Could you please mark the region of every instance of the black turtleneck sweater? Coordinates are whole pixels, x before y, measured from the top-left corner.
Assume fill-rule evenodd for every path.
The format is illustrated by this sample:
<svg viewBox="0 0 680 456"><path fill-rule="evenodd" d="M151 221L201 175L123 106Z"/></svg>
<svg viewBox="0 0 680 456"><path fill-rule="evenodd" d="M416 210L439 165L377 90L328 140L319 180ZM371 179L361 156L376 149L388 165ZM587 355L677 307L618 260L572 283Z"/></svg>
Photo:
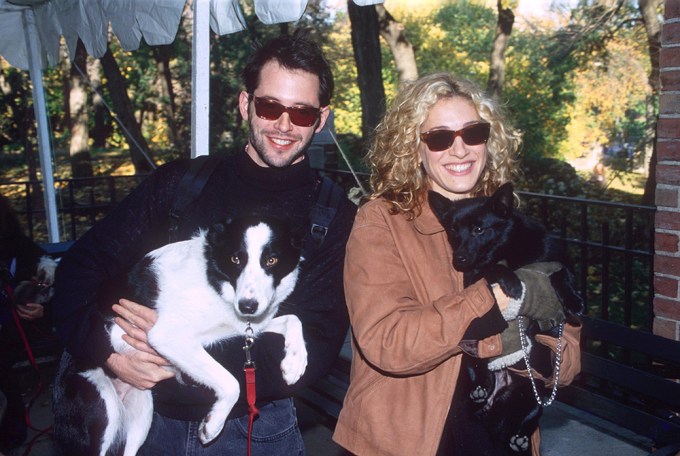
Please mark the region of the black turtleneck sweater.
<svg viewBox="0 0 680 456"><path fill-rule="evenodd" d="M177 160L161 167L141 184L113 210L75 243L62 260L58 269L52 306L55 312L55 324L68 352L86 365L102 366L113 351L105 329L105 314L109 314L113 301L110 295L102 292L109 282L115 282L148 252L168 242L169 211L174 200L179 181L188 168L189 160ZM304 257L297 285L290 297L281 306L278 314L296 314L302 322L308 353L308 367L301 380L290 386L283 381L279 365L283 357L283 339L279 334L265 333L256 340L252 352L257 368L257 395L259 403L291 396L297 390L312 383L327 373L341 348L348 326L342 279L345 246L353 221L356 207L344 199L321 247L317 248L307 233L302 253ZM284 168L264 168L257 165L244 152L215 163L215 169L196 202L185 211L179 227L179 240L190 238L197 230L239 215L262 213L286 219L310 232L309 212L316 201L320 180L306 161ZM171 419L202 420L214 400L213 393L199 386L183 385L173 379L160 382L154 389L155 410ZM230 416L239 416L246 413L243 367L244 363L243 338L238 337L212 347L209 352L235 376L241 385L241 396Z"/></svg>

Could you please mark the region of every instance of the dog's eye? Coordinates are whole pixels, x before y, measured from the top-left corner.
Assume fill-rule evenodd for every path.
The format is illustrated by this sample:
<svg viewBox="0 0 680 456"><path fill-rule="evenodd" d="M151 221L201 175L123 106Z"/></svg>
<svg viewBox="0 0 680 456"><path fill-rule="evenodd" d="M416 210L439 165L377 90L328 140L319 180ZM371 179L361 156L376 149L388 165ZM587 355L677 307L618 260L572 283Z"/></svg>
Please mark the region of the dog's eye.
<svg viewBox="0 0 680 456"><path fill-rule="evenodd" d="M474 226L472 230L473 235L479 235L483 233L484 232L484 228L478 226Z"/></svg>
<svg viewBox="0 0 680 456"><path fill-rule="evenodd" d="M230 259L233 264L239 265L240 263L240 259L238 255L232 255Z"/></svg>
<svg viewBox="0 0 680 456"><path fill-rule="evenodd" d="M270 256L272 257L267 258L265 264L266 267L271 267L277 264L278 262L278 258L274 256Z"/></svg>

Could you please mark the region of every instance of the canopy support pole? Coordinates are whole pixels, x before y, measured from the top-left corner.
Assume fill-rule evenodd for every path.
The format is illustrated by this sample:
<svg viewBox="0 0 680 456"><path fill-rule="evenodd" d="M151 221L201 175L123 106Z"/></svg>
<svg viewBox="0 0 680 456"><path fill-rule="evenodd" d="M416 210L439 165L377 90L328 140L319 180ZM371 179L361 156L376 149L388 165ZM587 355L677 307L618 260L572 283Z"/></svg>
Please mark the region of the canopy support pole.
<svg viewBox="0 0 680 456"><path fill-rule="evenodd" d="M210 83L209 75L210 53L210 0L193 0L193 28L192 51L192 101L191 140L191 157L209 154L209 105Z"/></svg>
<svg viewBox="0 0 680 456"><path fill-rule="evenodd" d="M37 132L41 171L43 186L43 191L49 242L55 243L60 241L52 162L50 140L47 118L41 67L40 55L35 17L32 8L28 8L23 11L24 28L28 45L29 69L32 88L33 104L37 127Z"/></svg>

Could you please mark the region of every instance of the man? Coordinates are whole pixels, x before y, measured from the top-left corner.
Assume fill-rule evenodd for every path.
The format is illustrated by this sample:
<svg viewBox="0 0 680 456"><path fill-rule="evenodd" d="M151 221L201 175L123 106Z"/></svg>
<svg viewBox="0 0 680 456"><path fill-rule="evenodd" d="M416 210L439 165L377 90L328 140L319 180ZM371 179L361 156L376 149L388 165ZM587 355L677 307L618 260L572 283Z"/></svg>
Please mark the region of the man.
<svg viewBox="0 0 680 456"><path fill-rule="evenodd" d="M344 250L356 208L344 197L321 245L311 239L309 218L320 188L320 179L310 168L305 153L315 133L322 129L328 116L333 87L332 73L318 46L297 34L275 38L254 52L241 75L246 89L239 96L239 110L249 126L249 140L243 152L218 162L197 200L185 211L178 228L179 240L188 239L198 229L240 214L265 213L295 221L307 231L302 253L305 258L294 293L280 306L280 313L296 314L301 320L308 353L308 367L303 377L294 385L285 385L278 366L283 356L283 339L278 334L264 333L255 343L251 352L257 367L257 406L261 412L252 429L252 454L281 455L305 454L290 395L326 374L341 348L348 326L342 281ZM151 430L140 454L231 454L246 454L248 417L245 398L243 338L232 340L210 349L211 354L239 380L242 394L218 439L203 447L198 439L198 427L214 400L212 392L196 385L180 385L163 366L168 363L145 344L145 332L153 322L153 312L122 299L113 309L129 321L119 320L130 336L128 341L141 350L132 356L115 353L109 343L98 309L111 307L112 302L102 297L107 283L128 270L143 254L168 242L168 214L176 194L177 185L189 164L184 159L162 166L73 246L58 270L55 302L57 330L64 339L68 355L82 362L105 367L121 379L141 389L153 388L155 413Z"/></svg>

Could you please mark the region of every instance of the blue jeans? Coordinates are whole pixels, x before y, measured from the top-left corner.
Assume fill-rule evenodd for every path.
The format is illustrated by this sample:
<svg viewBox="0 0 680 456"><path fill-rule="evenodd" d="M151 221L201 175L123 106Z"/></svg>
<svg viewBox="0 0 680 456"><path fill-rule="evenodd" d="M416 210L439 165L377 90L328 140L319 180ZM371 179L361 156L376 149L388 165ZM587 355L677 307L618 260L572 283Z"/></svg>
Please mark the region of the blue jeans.
<svg viewBox="0 0 680 456"><path fill-rule="evenodd" d="M204 446L198 438L198 430L200 423L170 419L154 413L153 420L147 439L139 452L139 456L202 456L247 455L248 416L228 420L222 432L213 442ZM284 399L261 406L260 412L253 425L251 449L253 456L305 456L305 450L292 399Z"/></svg>

